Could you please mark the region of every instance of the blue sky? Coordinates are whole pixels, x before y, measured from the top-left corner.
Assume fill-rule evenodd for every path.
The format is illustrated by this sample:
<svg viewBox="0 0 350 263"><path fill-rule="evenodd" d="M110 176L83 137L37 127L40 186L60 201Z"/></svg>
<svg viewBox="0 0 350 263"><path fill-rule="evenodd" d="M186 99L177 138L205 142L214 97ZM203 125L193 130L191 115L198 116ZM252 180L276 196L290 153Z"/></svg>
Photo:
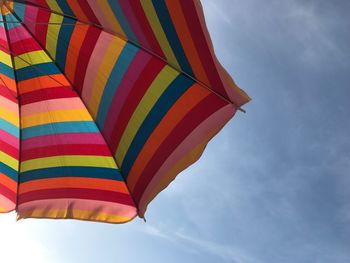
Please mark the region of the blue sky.
<svg viewBox="0 0 350 263"><path fill-rule="evenodd" d="M1 262L53 263L138 262L266 263L350 263L350 124L350 37L349 1L262 0L202 0L208 24L218 56L239 85L248 92L254 101L245 106L246 114L239 113L209 145L200 161L179 176L174 183L151 204L146 215L147 223L137 220L125 225L112 225L74 221L26 220L15 223L15 215L0 215L0 254Z"/></svg>

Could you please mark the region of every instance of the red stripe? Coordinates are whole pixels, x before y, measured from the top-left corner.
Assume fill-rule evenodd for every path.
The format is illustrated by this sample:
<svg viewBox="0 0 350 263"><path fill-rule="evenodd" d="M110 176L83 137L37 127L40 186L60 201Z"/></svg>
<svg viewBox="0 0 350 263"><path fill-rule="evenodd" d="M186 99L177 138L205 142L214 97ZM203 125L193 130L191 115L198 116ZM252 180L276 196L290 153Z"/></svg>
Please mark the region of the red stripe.
<svg viewBox="0 0 350 263"><path fill-rule="evenodd" d="M213 56L210 51L210 47L208 45L207 40L197 13L196 8L194 1L181 1L182 11L184 12L188 27L190 31L192 36L194 36L194 43L199 54L200 54L200 58L210 82L211 87L223 96L227 98L227 95L225 90L214 60Z"/></svg>
<svg viewBox="0 0 350 263"><path fill-rule="evenodd" d="M16 95L15 95L9 91L7 87L4 86L1 80L0 81L0 96L1 96L9 100L18 104L18 100L16 99Z"/></svg>
<svg viewBox="0 0 350 263"><path fill-rule="evenodd" d="M166 139L161 145L155 153L145 168L142 172L142 176L140 176L138 181L135 186L133 193L133 197L135 198L136 202L139 202L147 186L151 181L153 177L156 173L160 167L167 159L176 148L190 133L206 119L215 112L221 108L227 105L227 103L216 96L217 95L212 94L202 100L196 107L191 110L169 135Z"/></svg>
<svg viewBox="0 0 350 263"><path fill-rule="evenodd" d="M12 51L16 56L24 54L30 52L35 51L42 50L42 49L38 43L32 38L28 38L17 42L11 43L11 49Z"/></svg>
<svg viewBox="0 0 350 263"><path fill-rule="evenodd" d="M18 204L21 204L33 201L41 200L54 199L68 199L70 198L75 199L79 199L94 200L112 202L131 206L135 206L129 194L124 194L124 193L102 190L91 189L71 188L57 188L59 189L54 189L40 190L19 194L18 200Z"/></svg>
<svg viewBox="0 0 350 263"><path fill-rule="evenodd" d="M48 29L48 25L46 24L37 24L35 27L35 32L31 32L34 34L35 34L37 40L44 48L46 45L46 41ZM49 22L51 14L47 11L39 8L38 10L36 22Z"/></svg>
<svg viewBox="0 0 350 263"><path fill-rule="evenodd" d="M158 59L153 58L147 65L140 75L138 79L135 83L128 96L120 113L120 116L115 124L115 128L113 130L111 138L107 140L113 154L115 152L119 144L122 135L133 113L140 102L142 98L152 83L164 66L164 63Z"/></svg>
<svg viewBox="0 0 350 263"><path fill-rule="evenodd" d="M21 152L21 161L31 160L32 159L48 157L53 156L76 155L87 156L112 156L109 150L106 145L84 144L86 145L70 144L62 145L57 144L57 145L39 148L35 148Z"/></svg>
<svg viewBox="0 0 350 263"><path fill-rule="evenodd" d="M166 57L165 56L155 36L146 16L143 9L140 1L129 1L129 3L131 7L135 17L138 21L138 25L141 25L141 28L143 31L144 36L147 38L148 42L150 44L149 48L147 45L146 47L151 49L154 52L162 57ZM122 1L121 0L121 5L123 5ZM146 43L140 43L143 45Z"/></svg>
<svg viewBox="0 0 350 263"><path fill-rule="evenodd" d="M8 48L8 42L6 38L6 40L4 39L0 39L0 50L1 50L8 54L8 50L9 46Z"/></svg>
<svg viewBox="0 0 350 263"><path fill-rule="evenodd" d="M89 22L96 23L96 24L100 24L94 13L89 5L86 1L87 0L77 0L77 1L79 4L86 17L88 18Z"/></svg>
<svg viewBox="0 0 350 263"><path fill-rule="evenodd" d="M101 30L96 28L97 27L89 27L89 28L86 35L79 53L77 66L74 82L74 88L80 95L83 88L83 87L85 76L90 59L97 42L102 31Z"/></svg>
<svg viewBox="0 0 350 263"><path fill-rule="evenodd" d="M46 0L26 0L26 2L31 3L35 4L33 5L38 5L45 8L49 8L49 7L46 2Z"/></svg>
<svg viewBox="0 0 350 263"><path fill-rule="evenodd" d="M114 128L120 115L120 111L125 104L125 100L127 99L128 94L135 83L142 73L146 66L150 61L152 57L148 53L143 51L139 51L136 55L132 62L129 66L127 71L123 77L122 81L119 86L115 94L110 108L108 112L103 131L102 132L106 139L110 139Z"/></svg>
<svg viewBox="0 0 350 263"><path fill-rule="evenodd" d="M18 160L19 160L19 149L12 146L1 140L0 141L0 151L2 151L8 155Z"/></svg>
<svg viewBox="0 0 350 263"><path fill-rule="evenodd" d="M49 100L51 99L70 98L77 97L77 95L75 91L70 88L72 87L64 87L60 86L60 87L38 90L31 92L26 93L20 96L21 105L24 105L41 101Z"/></svg>
<svg viewBox="0 0 350 263"><path fill-rule="evenodd" d="M2 195L14 203L16 203L16 197L17 197L16 193L11 190L5 186L0 183L0 195Z"/></svg>

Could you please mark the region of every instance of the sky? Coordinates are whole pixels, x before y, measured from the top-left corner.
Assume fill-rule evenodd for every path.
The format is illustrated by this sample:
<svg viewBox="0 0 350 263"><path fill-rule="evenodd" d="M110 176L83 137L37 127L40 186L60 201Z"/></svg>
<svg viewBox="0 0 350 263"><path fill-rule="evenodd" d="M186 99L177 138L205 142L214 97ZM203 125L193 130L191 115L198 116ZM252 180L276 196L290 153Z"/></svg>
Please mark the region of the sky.
<svg viewBox="0 0 350 263"><path fill-rule="evenodd" d="M252 97L252 101L244 107L247 113L238 113L214 140L210 142L202 158L194 165L178 176L174 182L151 203L146 214L147 224L139 219L125 225L114 225L66 220L26 220L15 222L15 214L0 215L0 261L8 263L54 263L137 262L266 263L350 263L350 102L350 20L348 16L350 5L349 0L265 0L202 0L208 25L218 58L232 75L238 85Z"/></svg>

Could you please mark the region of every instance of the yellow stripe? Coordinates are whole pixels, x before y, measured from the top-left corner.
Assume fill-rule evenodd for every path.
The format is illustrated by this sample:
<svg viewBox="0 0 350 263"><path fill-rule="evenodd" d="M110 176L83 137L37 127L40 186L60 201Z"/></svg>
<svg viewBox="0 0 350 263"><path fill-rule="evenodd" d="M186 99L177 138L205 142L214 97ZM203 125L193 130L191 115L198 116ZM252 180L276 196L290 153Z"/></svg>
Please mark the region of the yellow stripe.
<svg viewBox="0 0 350 263"><path fill-rule="evenodd" d="M43 50L38 50L40 51L35 51L26 53L21 55L14 58L15 68L18 69L24 68L29 66L32 65L40 64L44 63L51 62L51 60L48 56Z"/></svg>
<svg viewBox="0 0 350 263"><path fill-rule="evenodd" d="M0 162L5 164L15 170L18 171L19 163L20 162L16 159L12 157L1 151L0 152Z"/></svg>
<svg viewBox="0 0 350 263"><path fill-rule="evenodd" d="M116 161L120 164L122 163L129 148L131 143L144 120L151 110L156 102L161 96L166 89L174 80L179 74L178 72L166 65L151 85L144 96L131 117L120 141L120 143L115 154Z"/></svg>
<svg viewBox="0 0 350 263"><path fill-rule="evenodd" d="M118 59L126 43L126 42L114 36L108 47L102 61L97 73L92 90L91 96L89 102L89 108L93 117L96 118L100 104L104 89L106 85L114 66Z"/></svg>
<svg viewBox="0 0 350 263"><path fill-rule="evenodd" d="M30 127L49 123L65 122L84 121L92 121L92 119L86 109L78 109L76 110L63 110L51 111L32 115L23 117L21 119L22 128L26 128Z"/></svg>
<svg viewBox="0 0 350 263"><path fill-rule="evenodd" d="M25 161L21 162L21 172L24 172L39 169L57 167L73 166L94 167L110 168L117 169L117 167L113 157L99 156L78 156L74 155L74 156L67 155L65 156L57 156L41 158Z"/></svg>
<svg viewBox="0 0 350 263"><path fill-rule="evenodd" d="M45 2L49 5L50 9L60 13L62 13L62 11L57 2L58 1L52 0L48 1Z"/></svg>
<svg viewBox="0 0 350 263"><path fill-rule="evenodd" d="M61 25L49 25L48 28L46 40L46 49L53 59L56 59L56 55L57 43L59 34L61 27ZM51 13L49 23L57 23L61 24L63 21L63 16L58 15L53 13Z"/></svg>
<svg viewBox="0 0 350 263"><path fill-rule="evenodd" d="M180 70L180 66L172 49L168 41L164 31L159 20L155 9L153 5L152 1L146 0L141 0L141 3L145 13L154 33L168 62L169 62L175 67Z"/></svg>
<svg viewBox="0 0 350 263"><path fill-rule="evenodd" d="M11 56L3 51L1 49L0 51L0 61L4 64L5 64L10 67L12 68L12 63Z"/></svg>
<svg viewBox="0 0 350 263"><path fill-rule="evenodd" d="M100 212L96 212L81 210L74 209L66 210L53 209L47 210L41 209L37 209L33 211L29 211L21 212L21 209L19 208L17 219L32 218L65 218L85 220L94 221L108 222L113 223L121 223L130 221L132 218Z"/></svg>
<svg viewBox="0 0 350 263"><path fill-rule="evenodd" d="M7 110L6 108L1 107L1 104L0 106L0 114L1 118L2 118L8 122L18 127L19 127L19 115Z"/></svg>
<svg viewBox="0 0 350 263"><path fill-rule="evenodd" d="M120 25L118 20L116 18L110 6L106 0L98 0L98 3L104 15L108 20L109 24L110 29L111 28L120 34L121 34L126 37L125 33ZM108 25L104 25L102 26L106 26Z"/></svg>

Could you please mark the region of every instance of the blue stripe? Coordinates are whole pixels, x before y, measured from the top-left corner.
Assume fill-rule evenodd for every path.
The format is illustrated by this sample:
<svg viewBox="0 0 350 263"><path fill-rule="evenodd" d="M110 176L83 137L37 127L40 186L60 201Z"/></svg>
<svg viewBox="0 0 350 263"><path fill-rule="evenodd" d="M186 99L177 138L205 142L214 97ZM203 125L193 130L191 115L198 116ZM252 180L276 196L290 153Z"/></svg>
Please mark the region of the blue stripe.
<svg viewBox="0 0 350 263"><path fill-rule="evenodd" d="M15 79L14 71L12 67L10 67L7 65L1 62L0 63L0 73L1 73L12 79ZM3 84L1 81L0 84Z"/></svg>
<svg viewBox="0 0 350 263"><path fill-rule="evenodd" d="M67 122L51 123L38 126L36 126L28 128L24 128L22 131L22 139L27 139L39 136L51 135L53 134L76 133L90 133L99 132L94 122L88 121L84 121L80 122Z"/></svg>
<svg viewBox="0 0 350 263"><path fill-rule="evenodd" d="M194 82L189 78L181 74L172 82L159 99L145 119L140 128L137 132L126 154L123 162L121 168L124 176L127 176L132 166L143 147L147 140L154 130L159 124L163 118L169 110L183 94L187 90L192 86Z"/></svg>
<svg viewBox="0 0 350 263"><path fill-rule="evenodd" d="M16 182L18 181L18 172L10 167L6 165L0 161L0 172L4 174Z"/></svg>
<svg viewBox="0 0 350 263"><path fill-rule="evenodd" d="M81 167L67 166L65 167L61 167L45 168L26 172L22 172L19 179L20 183L22 183L34 180L54 178L63 178L67 177L84 178L93 178L108 179L118 181L123 181L123 179L119 171L120 170L110 168L90 167Z"/></svg>
<svg viewBox="0 0 350 263"><path fill-rule="evenodd" d="M23 21L25 21L25 5L21 3L18 3L14 2L14 7L13 5L14 14L15 12L17 16Z"/></svg>
<svg viewBox="0 0 350 263"><path fill-rule="evenodd" d="M30 66L16 70L17 81L19 82L37 77L49 75L53 74L57 74L61 73L59 69L57 67L53 62L48 62L50 63L45 63L39 64L32 66Z"/></svg>
<svg viewBox="0 0 350 263"><path fill-rule="evenodd" d="M10 23L6 24L7 31L8 30L10 30L19 26L23 26L19 23ZM5 17L6 21L14 22L18 22L18 20L11 14L7 14Z"/></svg>
<svg viewBox="0 0 350 263"><path fill-rule="evenodd" d="M16 126L8 122L0 117L0 129L6 131L8 133L9 133L17 138L19 138L19 132L20 134L19 127Z"/></svg>
<svg viewBox="0 0 350 263"><path fill-rule="evenodd" d="M121 26L124 32L126 33L127 39L134 41L137 43L139 43L139 42L129 24L123 12L123 10L118 1L114 0L108 0L110 6L113 12Z"/></svg>
<svg viewBox="0 0 350 263"><path fill-rule="evenodd" d="M67 0L57 0L57 2L59 6L62 11L62 13L66 15L73 16L75 17L75 15L70 8L67 2ZM60 10L56 10L54 11L58 11Z"/></svg>
<svg viewBox="0 0 350 263"><path fill-rule="evenodd" d="M101 100L99 107L97 116L96 121L101 130L103 130L107 116L109 110L116 92L130 64L134 58L139 49L133 45L129 44L126 44L114 66L106 85Z"/></svg>
<svg viewBox="0 0 350 263"><path fill-rule="evenodd" d="M170 17L170 15L165 2L166 1L152 0L154 6L161 24L166 35L171 47L173 50L178 62L179 62L181 69L185 71L189 75L193 76L193 72L191 67L186 56L183 48L181 43L179 39L175 28Z"/></svg>
<svg viewBox="0 0 350 263"><path fill-rule="evenodd" d="M60 32L59 33L57 46L56 53L56 62L59 67L62 71L64 71L66 62L68 48L70 43L71 37L73 33L75 27L73 26L61 26ZM63 23L75 24L75 21L71 19L65 17L63 20Z"/></svg>

